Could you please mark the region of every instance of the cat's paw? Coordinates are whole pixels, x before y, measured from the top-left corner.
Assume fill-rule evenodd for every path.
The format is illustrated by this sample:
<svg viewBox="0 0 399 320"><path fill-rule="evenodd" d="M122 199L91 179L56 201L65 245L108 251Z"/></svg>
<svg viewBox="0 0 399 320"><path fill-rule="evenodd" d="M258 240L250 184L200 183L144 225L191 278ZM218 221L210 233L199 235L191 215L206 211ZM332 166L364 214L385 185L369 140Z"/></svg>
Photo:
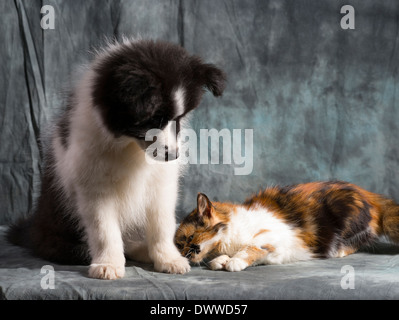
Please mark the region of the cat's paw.
<svg viewBox="0 0 399 320"><path fill-rule="evenodd" d="M91 264L89 270L89 277L97 279L110 280L112 280L124 277L125 272L125 268L124 265L118 266L120 265L106 264Z"/></svg>
<svg viewBox="0 0 399 320"><path fill-rule="evenodd" d="M215 270L219 270L224 269L226 264L230 259L230 257L226 255L221 255L209 262L209 265L210 269Z"/></svg>
<svg viewBox="0 0 399 320"><path fill-rule="evenodd" d="M248 266L247 262L240 258L232 258L226 263L225 268L228 271L234 272L243 270Z"/></svg>
<svg viewBox="0 0 399 320"><path fill-rule="evenodd" d="M156 261L154 264L154 269L159 272L163 272L175 274L183 274L190 271L190 267L189 263L187 259L181 256L178 256L173 259L170 259L166 261Z"/></svg>

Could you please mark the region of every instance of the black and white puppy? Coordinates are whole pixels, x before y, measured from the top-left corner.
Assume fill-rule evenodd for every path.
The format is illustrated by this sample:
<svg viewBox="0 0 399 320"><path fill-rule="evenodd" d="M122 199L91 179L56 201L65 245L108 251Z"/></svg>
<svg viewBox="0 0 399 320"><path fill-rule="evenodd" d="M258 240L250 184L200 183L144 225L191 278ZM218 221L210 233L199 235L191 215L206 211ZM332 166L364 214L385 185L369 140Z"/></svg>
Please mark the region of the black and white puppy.
<svg viewBox="0 0 399 320"><path fill-rule="evenodd" d="M43 171L41 193L33 215L11 227L7 236L11 242L31 248L36 255L48 260L65 264L90 263L89 276L94 278L111 279L123 277L125 272L125 255L131 259L153 263L156 271L174 273L184 273L190 270L189 262L180 255L173 242L175 227L175 208L178 192L178 180L182 165L176 159L178 144L177 138L165 140L166 161L155 164L147 161L145 150L149 143L145 140L146 132L151 129L162 129L170 138L171 122L179 130L180 124L188 113L198 106L206 88L216 96L222 95L225 84L225 74L212 64L205 64L199 57L190 55L179 45L157 41L124 39L121 43L115 42L98 52L71 93L67 108L55 124L45 151L46 161Z"/></svg>

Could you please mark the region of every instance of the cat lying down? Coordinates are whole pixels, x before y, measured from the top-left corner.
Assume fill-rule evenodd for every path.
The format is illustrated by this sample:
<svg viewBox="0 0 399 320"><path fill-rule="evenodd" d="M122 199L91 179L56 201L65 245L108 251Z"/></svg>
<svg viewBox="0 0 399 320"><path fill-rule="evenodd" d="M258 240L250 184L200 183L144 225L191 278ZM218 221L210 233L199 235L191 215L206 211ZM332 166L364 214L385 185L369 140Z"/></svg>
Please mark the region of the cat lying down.
<svg viewBox="0 0 399 320"><path fill-rule="evenodd" d="M350 183L336 181L332 182L315 182L284 187L274 187L268 188L249 198L242 204L211 202L206 195L199 193L197 199L197 206L181 223L175 235L175 243L180 252L192 262L199 263L205 259L210 260L209 267L214 270L240 271L250 266L262 264L281 264L318 258L343 257L357 251L360 247L370 245L381 236L386 236L395 243L399 243L399 205L392 200L380 195L370 192Z"/></svg>

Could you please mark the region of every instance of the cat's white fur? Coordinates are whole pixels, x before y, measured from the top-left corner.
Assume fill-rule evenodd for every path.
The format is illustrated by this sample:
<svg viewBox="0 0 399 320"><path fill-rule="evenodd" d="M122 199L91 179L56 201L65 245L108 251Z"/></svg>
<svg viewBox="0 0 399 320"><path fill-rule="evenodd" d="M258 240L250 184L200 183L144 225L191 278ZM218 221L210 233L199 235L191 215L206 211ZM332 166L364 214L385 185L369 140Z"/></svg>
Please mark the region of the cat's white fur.
<svg viewBox="0 0 399 320"><path fill-rule="evenodd" d="M175 227L175 208L178 191L178 179L181 168L179 161L156 163L148 163L142 149L134 139L126 137L116 138L105 128L98 110L93 106L90 93L94 72L89 68L77 86L76 106L70 113L70 135L67 148L63 147L60 135L54 135L51 143L55 157L55 170L59 178L58 182L69 198L76 202L78 219L85 229L92 261L88 275L95 278L112 279L123 277L125 270L125 253L133 259L154 262L154 270L175 273L186 273L190 268L188 261L180 255L173 242ZM175 98L179 110L183 101L183 89L176 88Z"/></svg>
<svg viewBox="0 0 399 320"><path fill-rule="evenodd" d="M246 246L253 246L260 248L265 245L270 245L274 247L274 251L264 255L264 257L256 261L253 265L260 264L281 264L304 260L312 259L312 255L301 240L297 236L297 232L271 212L264 208L253 209L247 210L246 208L238 206L234 211L230 212L230 221L226 229L219 231L218 235L200 245L200 249L206 251L206 247L222 239L222 251L226 255L221 255L210 262L210 267L215 270L224 268L229 271L240 271L248 267L248 263L245 261L247 253L242 249ZM264 232L260 231L268 230Z"/></svg>

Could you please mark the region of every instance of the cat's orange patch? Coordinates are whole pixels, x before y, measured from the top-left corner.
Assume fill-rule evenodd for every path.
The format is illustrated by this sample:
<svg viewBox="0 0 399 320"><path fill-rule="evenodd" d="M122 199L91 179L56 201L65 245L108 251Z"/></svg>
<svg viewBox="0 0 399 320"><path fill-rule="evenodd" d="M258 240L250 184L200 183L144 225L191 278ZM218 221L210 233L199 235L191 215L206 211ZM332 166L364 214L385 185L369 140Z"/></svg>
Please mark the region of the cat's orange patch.
<svg viewBox="0 0 399 320"><path fill-rule="evenodd" d="M372 219L369 223L369 225L371 229L375 234L379 234L382 232L381 227L382 223L381 219L382 219L384 209L383 208L382 204L384 201L381 196L375 194L363 189L359 188L358 187L359 194L360 192L363 196L371 206L370 213Z"/></svg>
<svg viewBox="0 0 399 320"><path fill-rule="evenodd" d="M372 218L370 222L369 223L370 228L376 235L381 233L381 229L380 226L381 224L379 220L380 220L381 214L379 213L381 209L379 210L375 209L371 209L370 212L370 214Z"/></svg>
<svg viewBox="0 0 399 320"><path fill-rule="evenodd" d="M230 221L230 214L236 212L236 205L229 203L213 202L212 213L212 225L222 222L222 223L226 223Z"/></svg>
<svg viewBox="0 0 399 320"><path fill-rule="evenodd" d="M262 229L256 233L253 237L254 238L255 238L260 235L264 233L271 231L267 229Z"/></svg>
<svg viewBox="0 0 399 320"><path fill-rule="evenodd" d="M244 249L246 250L241 251L238 253L239 255L246 254L246 255L245 259L243 256L243 259L249 264L247 265L252 265L253 263L269 253L274 251L275 250L274 246L269 245L265 245L269 248L268 249L264 248L259 248L255 246L249 246ZM272 250L274 250L273 251L269 251Z"/></svg>
<svg viewBox="0 0 399 320"><path fill-rule="evenodd" d="M317 243L317 237L315 232L309 230L306 230L298 232L298 237L303 241L305 249L306 248L311 247L315 247Z"/></svg>
<svg viewBox="0 0 399 320"><path fill-rule="evenodd" d="M292 189L294 190L302 193L303 194L309 195L313 193L317 190L320 189L321 183L317 182L309 182L311 183L301 184Z"/></svg>
<svg viewBox="0 0 399 320"><path fill-rule="evenodd" d="M336 257L344 257L351 254L355 253L357 250L351 247L346 247L342 249L337 252Z"/></svg>

